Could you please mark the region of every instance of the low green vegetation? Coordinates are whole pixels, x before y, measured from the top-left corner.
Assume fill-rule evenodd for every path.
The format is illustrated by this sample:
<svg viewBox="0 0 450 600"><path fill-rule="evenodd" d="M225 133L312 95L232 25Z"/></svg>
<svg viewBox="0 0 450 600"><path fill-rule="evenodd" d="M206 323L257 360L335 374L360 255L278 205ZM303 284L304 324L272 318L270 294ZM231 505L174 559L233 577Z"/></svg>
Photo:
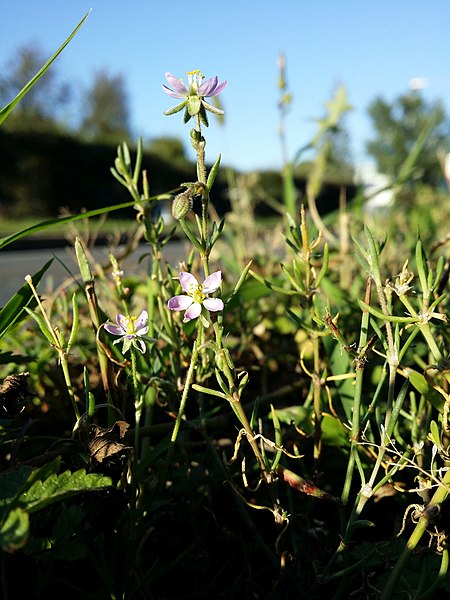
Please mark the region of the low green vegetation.
<svg viewBox="0 0 450 600"><path fill-rule="evenodd" d="M341 186L336 207L325 212L318 202L332 164L340 158L334 136L349 106L342 88L331 100L312 141L291 160L287 155L274 192L263 175L226 172L229 207L220 215L214 203L221 175L220 155L213 163L206 162L207 126L222 111L209 99L218 96L227 84L193 71L186 88L175 75L166 74L166 90L175 101L167 116L183 111L196 161L189 176L164 191L152 192L141 139L133 152L124 141L110 165L111 180L125 191L123 202L40 221L23 222L24 228L2 226L1 251L35 233L52 235L70 226L79 273L78 280L41 297L39 288L50 263L26 277L24 285L0 311L0 553L3 598L172 599L178 598L367 599L437 598L450 595L448 576L448 496L450 489L449 302L448 171L438 183L419 176L416 170L431 130L427 121L386 187L392 192L392 203L371 211L363 188ZM90 230L102 236L119 226L141 239L147 249L138 274L128 274L118 247L110 244L109 265L98 265L92 257ZM295 177L303 151L311 157L303 189ZM182 262L168 259L173 239L183 240ZM281 75L281 118L291 99ZM134 220L112 221L111 216L124 207L132 213ZM159 204L171 200L171 221L157 214ZM272 212L270 227L257 210L261 199Z"/></svg>

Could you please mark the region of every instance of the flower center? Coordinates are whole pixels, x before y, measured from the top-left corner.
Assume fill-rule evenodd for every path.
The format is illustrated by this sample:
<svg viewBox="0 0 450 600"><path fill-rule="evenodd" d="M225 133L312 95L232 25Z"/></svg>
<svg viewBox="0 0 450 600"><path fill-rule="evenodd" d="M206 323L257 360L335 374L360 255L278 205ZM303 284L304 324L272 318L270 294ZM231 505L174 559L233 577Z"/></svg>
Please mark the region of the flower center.
<svg viewBox="0 0 450 600"><path fill-rule="evenodd" d="M192 293L193 301L201 304L206 296L202 293L202 286L200 286Z"/></svg>
<svg viewBox="0 0 450 600"><path fill-rule="evenodd" d="M130 316L125 318L122 322L122 326L128 335L132 335L136 334L135 322L138 318L135 316Z"/></svg>
<svg viewBox="0 0 450 600"><path fill-rule="evenodd" d="M191 94L197 94L198 92L198 88L201 83L202 79L204 79L204 75L197 69L198 70L194 70L187 73L188 77L188 80Z"/></svg>

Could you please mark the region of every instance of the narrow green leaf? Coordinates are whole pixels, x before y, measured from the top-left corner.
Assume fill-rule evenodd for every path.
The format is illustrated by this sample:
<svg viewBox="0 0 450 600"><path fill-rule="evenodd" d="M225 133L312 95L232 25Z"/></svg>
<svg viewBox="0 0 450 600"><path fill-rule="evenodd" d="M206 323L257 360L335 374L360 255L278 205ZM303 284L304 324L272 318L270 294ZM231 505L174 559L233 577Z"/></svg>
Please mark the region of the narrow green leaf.
<svg viewBox="0 0 450 600"><path fill-rule="evenodd" d="M247 264L239 278L239 279L234 288L229 296L225 301L225 304L228 304L233 297L234 297L241 287L245 280L251 267L252 261L248 261L250 262Z"/></svg>
<svg viewBox="0 0 450 600"><path fill-rule="evenodd" d="M24 87L13 100L0 110L0 125L5 120L13 109L18 103L21 100L48 69L54 61L76 34L88 17L90 13L90 10L83 18L69 36L50 58L47 61L38 72Z"/></svg>
<svg viewBox="0 0 450 600"><path fill-rule="evenodd" d="M87 256L82 243L78 236L75 240L75 250L80 273L82 277L84 283L89 283L94 279Z"/></svg>
<svg viewBox="0 0 450 600"><path fill-rule="evenodd" d="M275 442L280 449L282 446L282 436L280 422L276 411L273 405L271 403L271 416L274 424ZM281 458L282 454L282 450L278 449L275 454L275 456L270 468L272 472L274 472Z"/></svg>
<svg viewBox="0 0 450 600"><path fill-rule="evenodd" d="M325 243L324 248L324 250L322 266L316 279L315 283L315 287L318 288L320 285L322 281L328 270L329 260L329 250L328 243Z"/></svg>
<svg viewBox="0 0 450 600"><path fill-rule="evenodd" d="M439 429L437 424L436 421L432 420L430 424L430 428L429 439L431 439L432 443L439 447L441 445Z"/></svg>
<svg viewBox="0 0 450 600"><path fill-rule="evenodd" d="M28 235L56 226L71 222L101 215L110 212L133 206L136 201L130 201L128 202L90 211L64 217L55 218L38 223L23 230L0 239L0 249ZM157 195L155 199L160 198Z"/></svg>
<svg viewBox="0 0 450 600"><path fill-rule="evenodd" d="M133 181L136 186L138 185L138 182L142 164L143 152L143 146L142 137L140 136L139 135L137 147L137 152L135 166L133 174Z"/></svg>
<svg viewBox="0 0 450 600"><path fill-rule="evenodd" d="M415 256L416 258L416 265L421 286L422 291L424 294L428 294L428 282L426 262L426 258L423 249L422 243L419 237L416 246Z"/></svg>
<svg viewBox="0 0 450 600"><path fill-rule="evenodd" d="M73 344L76 337L78 331L79 319L79 310L77 297L75 292L72 297L72 307L73 319L72 326L69 338L67 345L66 351L69 352Z"/></svg>
<svg viewBox="0 0 450 600"><path fill-rule="evenodd" d="M368 246L368 254L369 262L371 273L377 285L381 285L381 274L379 264L379 249L368 227L365 225L364 230Z"/></svg>
<svg viewBox="0 0 450 600"><path fill-rule="evenodd" d="M35 301L34 296L29 285L26 282L20 289L8 302L0 311L0 338L15 324L22 320L26 315L24 308L26 307L30 308L35 306ZM32 276L32 280L34 287L36 287L44 274L53 262L51 258L44 266L42 269Z"/></svg>
<svg viewBox="0 0 450 600"><path fill-rule="evenodd" d="M217 175L220 164L221 159L221 155L219 153L219 155L210 171L208 175L206 187L207 187L208 192L210 191L213 185Z"/></svg>
<svg viewBox="0 0 450 600"><path fill-rule="evenodd" d="M56 345L57 341L53 332L49 328L47 324L41 315L31 310L27 307L25 307L25 311L35 320L44 336L45 336L51 345Z"/></svg>
<svg viewBox="0 0 450 600"><path fill-rule="evenodd" d="M367 311L374 316L385 321L397 323L416 323L419 319L416 317L403 317L391 315L386 315L381 311L373 307L358 299L358 302L361 308Z"/></svg>

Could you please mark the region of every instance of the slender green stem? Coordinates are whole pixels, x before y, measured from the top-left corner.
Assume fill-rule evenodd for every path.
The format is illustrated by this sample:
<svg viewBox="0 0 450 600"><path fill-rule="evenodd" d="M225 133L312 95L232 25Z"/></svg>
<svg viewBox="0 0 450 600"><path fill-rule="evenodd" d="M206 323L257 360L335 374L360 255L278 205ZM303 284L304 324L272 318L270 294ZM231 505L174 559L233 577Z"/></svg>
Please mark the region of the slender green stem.
<svg viewBox="0 0 450 600"><path fill-rule="evenodd" d="M80 418L80 415L76 401L73 389L71 382L67 359L64 352L59 352L60 360L64 378L66 385L67 390L72 404L77 422Z"/></svg>
<svg viewBox="0 0 450 600"><path fill-rule="evenodd" d="M344 486L341 499L343 505L347 504L348 502L353 476L356 456L358 449L356 444L360 429L360 418L362 391L365 361L362 359L356 362L355 392L353 402L352 420L351 441L351 447ZM359 349L365 348L367 344L369 320L369 312L364 309L362 316L359 343ZM367 304L370 302L371 288L371 278L369 278L366 287L365 300Z"/></svg>
<svg viewBox="0 0 450 600"><path fill-rule="evenodd" d="M132 373L132 378L134 394L135 414L135 435L134 444L135 460L137 463L137 458L139 454L140 421L142 410L142 400L140 392L138 379L137 375L136 354L136 350L132 345L130 349L132 361L131 367Z"/></svg>
<svg viewBox="0 0 450 600"><path fill-rule="evenodd" d="M319 346L319 338L315 335L311 335L310 338L313 348L313 358L314 362L313 379L313 400L314 422L314 467L316 472L319 472L319 463L321 455L322 441L322 416L321 393L321 381L319 371L320 367Z"/></svg>
<svg viewBox="0 0 450 600"><path fill-rule="evenodd" d="M194 343L189 368L187 373L182 395L178 412L170 441L170 445L169 450L171 456L172 453L171 449L176 442L179 430L183 416L188 395L193 379L196 366L198 360L201 336L203 326L199 318L197 325L197 337Z"/></svg>
<svg viewBox="0 0 450 600"><path fill-rule="evenodd" d="M207 179L206 178L205 153L205 143L202 138L201 129L201 123L200 116L196 114L196 127L198 134L198 140L195 145L195 149L197 154L197 175L198 179L201 183L206 184Z"/></svg>

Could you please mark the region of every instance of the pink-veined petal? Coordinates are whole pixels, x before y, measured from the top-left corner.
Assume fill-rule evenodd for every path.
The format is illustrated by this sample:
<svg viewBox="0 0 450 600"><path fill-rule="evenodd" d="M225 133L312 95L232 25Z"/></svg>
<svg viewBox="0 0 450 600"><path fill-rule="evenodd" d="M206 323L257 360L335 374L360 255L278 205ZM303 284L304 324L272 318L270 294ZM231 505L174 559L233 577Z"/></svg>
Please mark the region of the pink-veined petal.
<svg viewBox="0 0 450 600"><path fill-rule="evenodd" d="M148 321L148 314L146 310L143 310L140 315L136 320L134 326L135 324L135 328L139 335L139 330L144 329Z"/></svg>
<svg viewBox="0 0 450 600"><path fill-rule="evenodd" d="M124 334L124 330L122 328L112 324L108 323L107 322L104 326L105 330L109 333L113 335L117 335L121 336Z"/></svg>
<svg viewBox="0 0 450 600"><path fill-rule="evenodd" d="M203 283L202 291L206 294L211 293L217 290L221 284L222 278L221 272L220 270L213 273L207 277Z"/></svg>
<svg viewBox="0 0 450 600"><path fill-rule="evenodd" d="M227 81L225 80L214 89L209 95L209 97L213 97L218 95L219 94L225 89L227 85Z"/></svg>
<svg viewBox="0 0 450 600"><path fill-rule="evenodd" d="M201 311L201 304L197 302L194 302L185 313L183 320L183 322L187 322L198 317L200 315Z"/></svg>
<svg viewBox="0 0 450 600"><path fill-rule="evenodd" d="M124 324L125 326L127 322L127 317L124 315L120 313L119 312L116 316L116 322L118 326L125 330L124 328Z"/></svg>
<svg viewBox="0 0 450 600"><path fill-rule="evenodd" d="M173 75L169 72L165 72L165 77L170 86L176 91L169 95L178 94L178 96L173 97L183 97L188 95L188 90L181 80ZM164 86L164 88L169 89Z"/></svg>
<svg viewBox="0 0 450 600"><path fill-rule="evenodd" d="M142 336L147 334L149 329L149 327L148 326L144 326L139 329L137 329L136 334L138 336Z"/></svg>
<svg viewBox="0 0 450 600"><path fill-rule="evenodd" d="M178 295L170 298L167 305L170 310L180 311L185 310L189 308L193 302L193 298L189 296L183 295Z"/></svg>
<svg viewBox="0 0 450 600"><path fill-rule="evenodd" d="M177 92L175 92L166 86L167 85L162 84L162 88L165 93L172 97L176 99L184 98L187 95L185 94L181 94Z"/></svg>
<svg viewBox="0 0 450 600"><path fill-rule="evenodd" d="M186 293L192 294L199 288L197 280L191 273L185 272L180 272L179 276L179 280L182 288Z"/></svg>
<svg viewBox="0 0 450 600"><path fill-rule="evenodd" d="M224 306L223 301L219 298L207 298L203 300L203 304L208 311L214 312L223 310Z"/></svg>
<svg viewBox="0 0 450 600"><path fill-rule="evenodd" d="M198 94L203 97L213 97L219 94L227 86L227 80L219 84L218 81L218 76L211 78L206 81L199 87Z"/></svg>
<svg viewBox="0 0 450 600"><path fill-rule="evenodd" d="M206 97L208 96L214 91L218 84L218 78L219 77L215 76L213 77L208 79L201 84L198 89L198 95L201 96Z"/></svg>

